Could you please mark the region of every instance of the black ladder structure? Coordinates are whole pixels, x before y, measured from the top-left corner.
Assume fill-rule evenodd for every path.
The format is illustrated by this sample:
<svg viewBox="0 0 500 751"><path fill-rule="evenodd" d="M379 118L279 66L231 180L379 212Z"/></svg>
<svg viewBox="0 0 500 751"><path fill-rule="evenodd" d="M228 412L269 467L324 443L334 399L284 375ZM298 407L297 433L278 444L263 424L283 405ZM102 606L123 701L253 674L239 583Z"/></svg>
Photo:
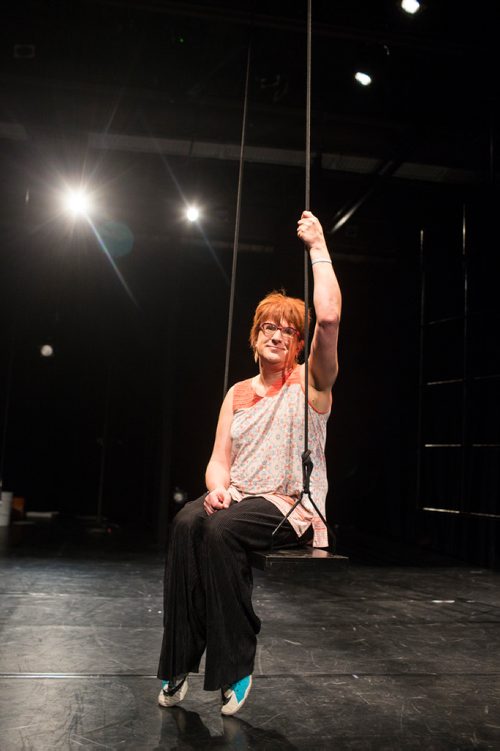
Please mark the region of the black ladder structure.
<svg viewBox="0 0 500 751"><path fill-rule="evenodd" d="M483 560L484 565L498 563L500 508L500 294L498 287L499 253L493 253L496 231L492 234L494 205L484 198L453 207L449 218L420 232L421 283L419 410L416 498L418 511L425 513L425 529L430 529L439 547L458 557L478 560L476 551L488 549L490 560Z"/></svg>

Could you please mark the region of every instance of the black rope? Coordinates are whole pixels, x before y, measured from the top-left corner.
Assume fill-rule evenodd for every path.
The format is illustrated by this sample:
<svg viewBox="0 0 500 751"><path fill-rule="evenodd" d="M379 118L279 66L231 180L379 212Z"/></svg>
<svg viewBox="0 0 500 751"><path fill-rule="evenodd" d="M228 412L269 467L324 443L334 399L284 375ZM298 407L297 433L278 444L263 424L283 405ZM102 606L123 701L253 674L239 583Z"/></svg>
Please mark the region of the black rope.
<svg viewBox="0 0 500 751"><path fill-rule="evenodd" d="M305 391L304 402L304 450L302 456L303 486L303 492L309 494L309 486L312 469L312 463L308 446L309 442L309 415L308 411L309 381L308 363L309 357L309 255L307 247L304 247L304 301L305 305L304 332ZM305 146L305 209L310 211L311 157L311 80L312 58L312 0L308 0L307 15L307 40L306 63L306 123Z"/></svg>
<svg viewBox="0 0 500 751"><path fill-rule="evenodd" d="M271 534L273 541L278 531L298 505L303 503L304 495L308 497L310 502L318 515L325 525L330 535L331 549L335 550L335 536L325 517L318 508L313 499L310 490L310 479L314 465L311 458L311 452L308 445L309 441L309 374L308 370L309 350L309 252L306 246L304 252L304 301L305 305L304 336L304 392L304 450L302 454L302 469L303 487L299 497ZM307 43L306 64L307 68L306 83L307 90L306 97L305 177L305 209L310 211L311 157L311 81L312 59L312 0L308 0L307 15Z"/></svg>
<svg viewBox="0 0 500 751"><path fill-rule="evenodd" d="M237 195L235 227L233 245L232 267L227 331L223 394L223 399L228 389L228 382L233 320L236 276L240 223L242 190L244 166L244 152L246 137L246 127L248 103L249 77L251 58L251 42L249 42L247 60L242 125L242 130L240 148L239 169Z"/></svg>
<svg viewBox="0 0 500 751"><path fill-rule="evenodd" d="M310 210L310 195L311 173L311 93L312 87L311 82L312 60L312 0L308 0L307 17L307 40L306 63L306 123L305 146L305 210ZM306 261L308 255L306 252Z"/></svg>

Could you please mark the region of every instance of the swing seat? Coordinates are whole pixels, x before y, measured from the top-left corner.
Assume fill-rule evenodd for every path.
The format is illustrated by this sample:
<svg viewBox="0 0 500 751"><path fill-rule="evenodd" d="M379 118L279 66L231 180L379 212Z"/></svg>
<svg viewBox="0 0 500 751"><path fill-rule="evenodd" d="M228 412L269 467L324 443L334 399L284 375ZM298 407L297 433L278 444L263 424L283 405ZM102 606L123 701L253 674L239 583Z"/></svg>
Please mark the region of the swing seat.
<svg viewBox="0 0 500 751"><path fill-rule="evenodd" d="M330 570L341 571L346 569L349 562L348 557L331 553L326 550L309 546L289 548L277 550L253 551L250 558L252 567L264 571L271 571L280 573L293 572L299 568L307 571Z"/></svg>

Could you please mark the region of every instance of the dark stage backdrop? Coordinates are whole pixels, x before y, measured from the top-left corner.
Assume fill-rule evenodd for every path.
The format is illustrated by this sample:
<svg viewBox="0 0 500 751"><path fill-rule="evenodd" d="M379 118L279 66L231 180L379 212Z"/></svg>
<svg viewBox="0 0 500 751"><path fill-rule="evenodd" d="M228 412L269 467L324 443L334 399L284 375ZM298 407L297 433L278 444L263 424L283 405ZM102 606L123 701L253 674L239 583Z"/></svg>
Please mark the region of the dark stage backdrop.
<svg viewBox="0 0 500 751"><path fill-rule="evenodd" d="M153 537L162 537L166 520L175 510L171 496L177 486L192 500L204 490L204 469L210 453L222 392L236 180L236 166L207 161L194 165L172 159L169 166L182 184L194 183L199 194L209 196L200 229L186 226L178 216L179 199L158 158L127 156L121 166L132 192L116 192L107 213L127 227L132 237L131 252L114 257L127 292L87 226L71 232L62 220L46 221L47 200L29 173L13 171L3 188L7 217L2 226L2 419L5 429L4 486L25 497L28 510L56 510L67 516L95 514L100 487L106 518L120 525L141 528ZM340 341L340 375L335 387L327 450L331 488L328 504L329 519L343 528L354 527L378 536L417 542L481 563L493 564L498 556L498 521L482 517L437 515L422 509L428 500L417 496L419 435L420 229L428 233L428 253L442 258L432 279L432 305L453 306L455 291L446 268L460 266L461 213L464 200L468 208L477 268L471 305L486 308L486 324L475 322L468 357L481 371L497 346L498 296L495 283L499 272L491 206L482 194L449 187L393 181L385 183L329 242L345 300ZM270 290L283 287L289 294L302 296L302 249L295 237L295 224L302 208L303 176L301 169L248 166L245 180L230 379L231 383L256 372L247 337L255 303ZM487 456L468 455L468 500L462 511L487 508L498 514L498 449ZM338 207L367 190L363 179L314 174L312 207L328 229ZM498 391L490 381L467 406L475 427L488 421L484 440L498 443ZM426 366L453 358L449 336L435 346L428 344ZM425 493L445 482L446 469L434 468L420 491ZM40 358L38 347L47 341L54 345L54 358ZM117 174L117 163L109 161L109 173Z"/></svg>

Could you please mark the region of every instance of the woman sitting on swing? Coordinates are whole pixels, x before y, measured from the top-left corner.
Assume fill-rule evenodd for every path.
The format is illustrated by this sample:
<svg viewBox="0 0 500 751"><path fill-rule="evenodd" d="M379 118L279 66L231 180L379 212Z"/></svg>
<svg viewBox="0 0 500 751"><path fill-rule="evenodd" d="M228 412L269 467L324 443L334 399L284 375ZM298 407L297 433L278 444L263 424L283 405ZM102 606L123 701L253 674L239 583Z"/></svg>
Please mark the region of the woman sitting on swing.
<svg viewBox="0 0 500 751"><path fill-rule="evenodd" d="M260 372L253 378L236 384L228 391L221 408L213 451L206 472L207 494L187 504L174 518L170 534L165 579L165 627L158 676L164 682L158 700L161 706L170 707L181 701L188 691L187 673L198 671L202 655L206 648L204 690L222 690L222 715L232 715L240 709L250 692L260 621L252 607L252 575L248 553L252 551L311 541L316 548L328 546L327 529L307 498L299 504L272 540L272 534L302 492L302 454L304 439L304 376L308 366L309 446L314 467L310 487L312 500L324 516L327 481L324 449L331 402L331 390L338 372L337 343L342 298L319 221L310 211L304 211L298 223L297 234L309 251L313 272L316 325L307 364L296 364L304 345L304 302L274 291L257 305L249 340Z"/></svg>

